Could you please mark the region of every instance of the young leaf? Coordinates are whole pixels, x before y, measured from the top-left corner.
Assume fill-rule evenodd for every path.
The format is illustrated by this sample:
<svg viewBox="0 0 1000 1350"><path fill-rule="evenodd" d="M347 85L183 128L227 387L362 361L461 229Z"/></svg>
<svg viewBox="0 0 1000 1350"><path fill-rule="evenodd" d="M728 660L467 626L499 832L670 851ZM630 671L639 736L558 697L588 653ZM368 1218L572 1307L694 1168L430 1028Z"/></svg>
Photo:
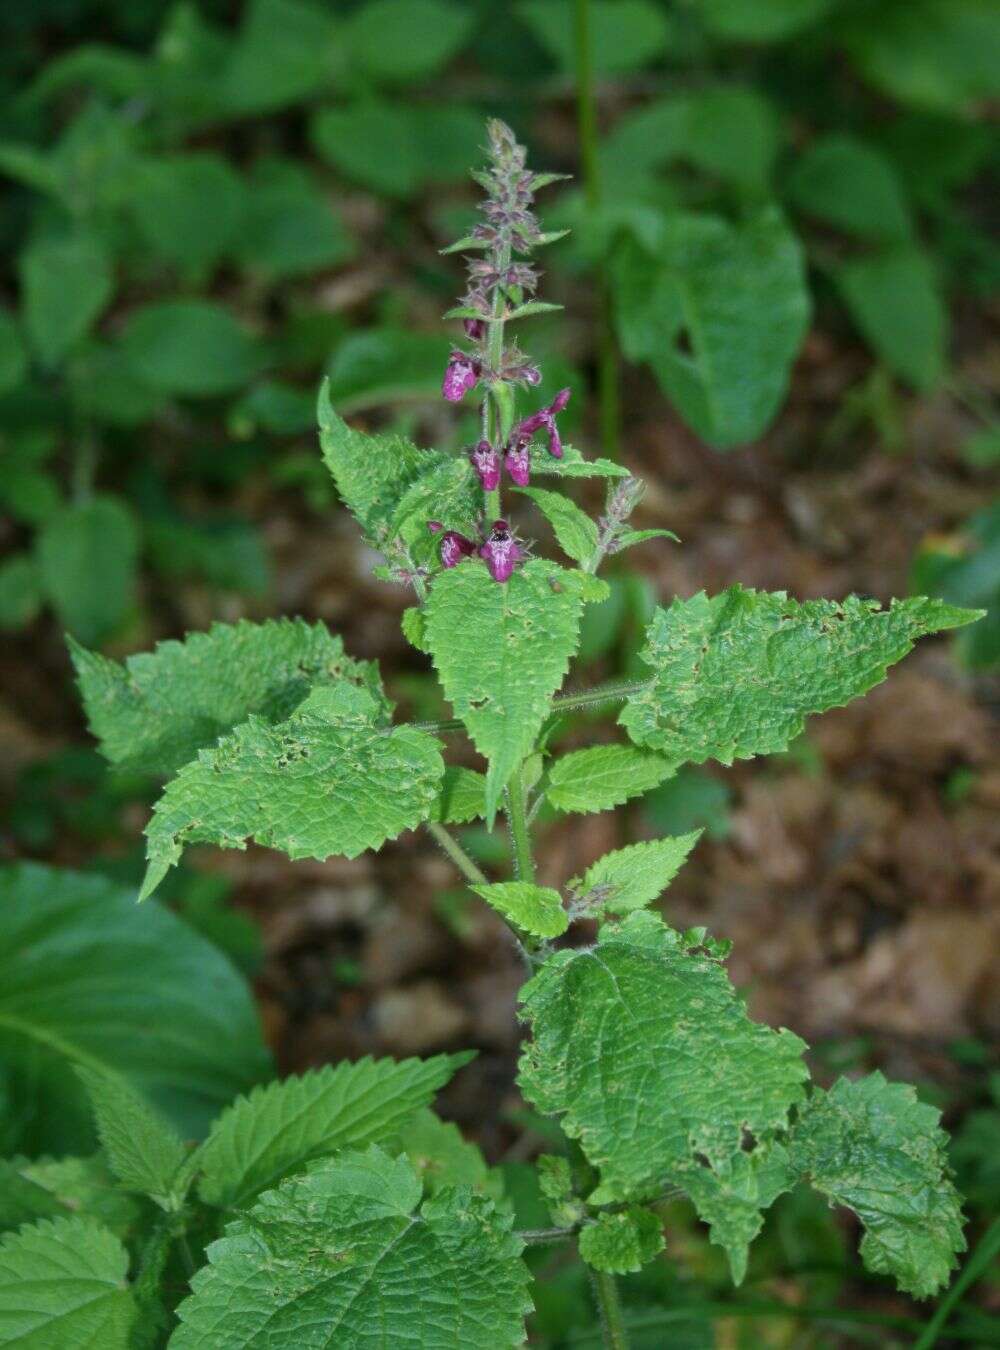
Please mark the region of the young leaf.
<svg viewBox="0 0 1000 1350"><path fill-rule="evenodd" d="M162 774L172 773L253 714L275 724L290 716L314 688L346 681L382 700L382 712L389 715L375 664L346 657L341 637L332 636L324 624L284 619L254 624L244 620L232 625L216 624L206 633L189 634L183 641L161 641L152 652L130 656L123 665L70 642L70 650L90 728L106 758L126 769Z"/></svg>
<svg viewBox="0 0 1000 1350"><path fill-rule="evenodd" d="M511 1231L512 1218L497 1212L489 1200L465 1188L449 1188L422 1202L421 1180L406 1158L393 1159L374 1146L365 1153L349 1153L322 1163L261 1196L249 1214L229 1226L224 1237L209 1247L209 1264L193 1278L193 1294L177 1309L181 1324L171 1340L172 1350L241 1350L248 1345L301 1346L304 1327L322 1328L323 1343L331 1345L419 1345L422 1350L513 1350L525 1342L524 1315L530 1308L527 1269L519 1256L523 1246Z"/></svg>
<svg viewBox="0 0 1000 1350"><path fill-rule="evenodd" d="M719 1175L744 1148L745 1130L752 1132L758 1146L787 1125L789 1110L804 1097L803 1042L791 1033L752 1023L720 963L686 949L685 941L652 913L638 910L619 925L605 926L594 948L556 952L522 991L522 1004L534 1038L522 1054L519 1081L526 1096L540 1111L560 1116L563 1130L580 1144L590 1163L601 1170L600 1184L590 1198L593 1203L652 1198L670 1184L684 1187L687 1174L707 1168Z"/></svg>
<svg viewBox="0 0 1000 1350"><path fill-rule="evenodd" d="M160 905L137 910L134 889L115 884L104 877L23 864L0 869L0 904L4 917L4 941L0 950L0 1062L17 1086L19 1115L24 1122L24 1133L10 1144L37 1153L67 1151L91 1135L90 1115L71 1065L83 1063L121 1073L188 1136L200 1134L222 1105L272 1072L247 987L216 949Z"/></svg>
<svg viewBox="0 0 1000 1350"><path fill-rule="evenodd" d="M490 760L486 792L487 822L492 824L499 798L513 771L532 747L577 645L583 602L577 586L569 583L571 575L552 563L537 559L516 570L506 584L496 584L481 561L472 559L435 577L426 607L426 637L446 695L465 724L477 749Z"/></svg>
<svg viewBox="0 0 1000 1350"><path fill-rule="evenodd" d="M601 899L592 906L596 913L624 914L652 903L669 884L702 834L700 830L685 835L638 843L609 853L590 866L582 878L571 883L579 894L584 895L601 887Z"/></svg>
<svg viewBox="0 0 1000 1350"><path fill-rule="evenodd" d="M655 539L665 539L675 542L681 542L675 532L664 529L645 529L641 530L626 530L615 539L614 552L620 552L630 547Z"/></svg>
<svg viewBox="0 0 1000 1350"><path fill-rule="evenodd" d="M675 773L675 764L666 757L628 745L601 745L569 753L556 760L549 769L546 796L551 805L562 811L588 813L607 810L657 786Z"/></svg>
<svg viewBox="0 0 1000 1350"><path fill-rule="evenodd" d="M896 601L885 611L874 601L848 597L843 603L821 600L800 603L781 593L756 592L736 586L711 598L702 593L655 612L641 657L656 673L648 686L630 697L619 719L635 742L659 751L676 763L700 763L712 757L728 765L735 759L782 751L802 730L807 715L845 704L883 680L888 667L906 654L920 636L972 622L978 613L924 598Z"/></svg>
<svg viewBox="0 0 1000 1350"><path fill-rule="evenodd" d="M848 1206L859 1216L866 1230L860 1249L867 1269L894 1277L901 1289L919 1298L930 1297L946 1284L957 1264L955 1254L965 1249L960 1199L949 1179L946 1150L947 1138L939 1127L940 1111L918 1100L913 1086L889 1082L878 1071L857 1081L839 1079L829 1092L814 1090L791 1135L790 1155L793 1167L834 1203Z"/></svg>
<svg viewBox="0 0 1000 1350"><path fill-rule="evenodd" d="M485 803L486 781L484 775L460 766L446 766L439 797L432 810L430 819L446 824L463 824L484 817L486 809Z"/></svg>
<svg viewBox="0 0 1000 1350"><path fill-rule="evenodd" d="M655 1213L643 1207L634 1206L616 1213L606 1213L599 1215L595 1222L585 1226L580 1233L579 1244L580 1257L593 1269L614 1274L626 1274L638 1271L664 1249L662 1223Z"/></svg>
<svg viewBox="0 0 1000 1350"><path fill-rule="evenodd" d="M148 866L139 899L149 896L190 843L213 843L225 848L245 848L248 839L285 851L292 858L356 857L426 819L436 798L444 769L439 742L424 732L405 727L390 730L373 722L369 713L376 707L368 692L343 684L317 688L288 720L274 726L252 715L211 749L204 749L172 779L157 803L146 831ZM358 708L344 707L347 699L358 702Z"/></svg>
<svg viewBox="0 0 1000 1350"><path fill-rule="evenodd" d="M596 523L572 501L561 493L537 488L526 487L516 489L519 493L532 499L549 522L564 553L576 562L584 563L594 554L598 543L598 531Z"/></svg>
<svg viewBox="0 0 1000 1350"><path fill-rule="evenodd" d="M553 458L544 447L534 446L531 452L531 474L536 475L546 475L567 478L612 478L629 476L629 470L624 466L603 458L588 460L573 446L564 443L562 458Z"/></svg>
<svg viewBox="0 0 1000 1350"><path fill-rule="evenodd" d="M113 287L111 265L103 245L89 234L61 238L46 238L32 244L19 260L26 330L31 341L45 365L54 366L81 340L111 298Z"/></svg>
<svg viewBox="0 0 1000 1350"><path fill-rule="evenodd" d="M128 1350L136 1309L126 1283L129 1260L127 1251L113 1234L90 1220L73 1217L44 1221L7 1235L0 1243L0 1344L6 1345L111 1350Z"/></svg>
<svg viewBox="0 0 1000 1350"><path fill-rule="evenodd" d="M557 890L521 881L510 881L469 887L478 895L517 927L538 937L551 938L564 933L568 926L568 917Z"/></svg>
<svg viewBox="0 0 1000 1350"><path fill-rule="evenodd" d="M176 1178L187 1152L181 1139L165 1119L159 1116L133 1087L118 1074L82 1063L75 1068L87 1091L102 1147L118 1182L126 1189L150 1196L165 1209L174 1208Z"/></svg>
<svg viewBox="0 0 1000 1350"><path fill-rule="evenodd" d="M262 1086L238 1100L214 1122L208 1137L191 1163L200 1172L199 1195L207 1203L226 1208L244 1207L259 1194L318 1158L346 1149L355 1149L392 1138L417 1110L428 1105L435 1094L471 1056L467 1055L440 1055L428 1060L408 1059L402 1061L363 1059L355 1063L343 1062Z"/></svg>
<svg viewBox="0 0 1000 1350"><path fill-rule="evenodd" d="M116 496L96 495L85 501L66 505L46 521L37 538L36 549L41 587L67 630L85 643L96 643L113 634L122 624L134 602L135 569L139 541L137 523L130 507Z"/></svg>

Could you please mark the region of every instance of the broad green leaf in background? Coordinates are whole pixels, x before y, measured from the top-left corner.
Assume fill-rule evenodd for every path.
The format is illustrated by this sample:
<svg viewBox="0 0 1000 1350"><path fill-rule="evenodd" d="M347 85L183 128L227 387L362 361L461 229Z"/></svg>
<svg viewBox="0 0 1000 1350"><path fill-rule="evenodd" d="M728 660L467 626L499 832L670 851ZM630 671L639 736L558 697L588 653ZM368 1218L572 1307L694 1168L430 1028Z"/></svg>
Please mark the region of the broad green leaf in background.
<svg viewBox="0 0 1000 1350"><path fill-rule="evenodd" d="M474 13L453 0L371 0L356 10L345 23L342 36L352 65L376 81L400 83L430 78L456 54L467 38L474 21Z"/></svg>
<svg viewBox="0 0 1000 1350"><path fill-rule="evenodd" d="M148 866L139 899L149 896L190 843L212 843L224 848L245 848L248 840L285 851L290 858L356 857L426 820L438 795L443 769L440 742L426 733L409 727L390 729L374 722L375 702L366 691L342 683L316 688L287 721L273 724L253 716L181 769L160 797L146 830Z"/></svg>
<svg viewBox="0 0 1000 1350"><path fill-rule="evenodd" d="M187 397L209 397L230 392L253 380L264 364L264 352L258 340L241 327L226 308L203 300L179 300L154 303L132 312L121 335L121 349L138 377L154 388L168 394Z"/></svg>
<svg viewBox="0 0 1000 1350"><path fill-rule="evenodd" d="M515 880L483 885L471 885L471 889L515 926L535 936L546 938L556 937L566 931L569 921L559 892L551 888Z"/></svg>
<svg viewBox="0 0 1000 1350"><path fill-rule="evenodd" d="M383 699L383 713L388 714L376 665L369 661L356 661L345 654L342 640L320 623L311 625L300 619L280 619L254 624L244 620L232 625L216 624L206 633L191 633L182 641L162 641L150 652L130 656L123 665L71 643L70 649L89 725L105 756L116 766L158 774L172 773L252 714L272 723L283 721L302 703L313 688L345 681Z"/></svg>
<svg viewBox="0 0 1000 1350"><path fill-rule="evenodd" d="M530 752L577 645L583 601L571 573L539 558L516 570L506 585L497 584L479 559L470 559L434 578L426 608L426 639L446 695L465 725L478 751L489 760L486 797L487 819L492 822L501 793L521 760Z"/></svg>
<svg viewBox="0 0 1000 1350"><path fill-rule="evenodd" d="M814 24L830 10L835 0L695 0L695 7L703 16L709 28L721 37L736 41L766 42L780 40Z"/></svg>
<svg viewBox="0 0 1000 1350"><path fill-rule="evenodd" d="M955 1254L965 1249L960 1198L949 1180L945 1134L939 1127L940 1111L918 1100L913 1086L889 1082L878 1072L856 1081L839 1079L829 1092L815 1090L791 1134L791 1164L833 1203L853 1208L866 1228L860 1251L868 1270L895 1276L900 1288L919 1298L929 1297L947 1284L957 1262Z"/></svg>
<svg viewBox="0 0 1000 1350"><path fill-rule="evenodd" d="M906 655L920 636L973 622L978 613L923 598L896 601L885 611L874 601L849 596L842 604L826 600L798 602L781 593L756 592L736 586L709 599L703 592L657 611L648 629L642 660L655 671L650 684L630 697L619 719L635 742L656 750L678 764L699 763L711 758L724 762L782 751L803 728L806 716L845 704L884 680L888 666ZM743 691L739 700L732 698L734 688Z"/></svg>
<svg viewBox="0 0 1000 1350"><path fill-rule="evenodd" d="M41 1219L69 1217L70 1211L50 1190L24 1175L21 1169L22 1159L0 1159L0 1233L5 1233Z"/></svg>
<svg viewBox="0 0 1000 1350"><path fill-rule="evenodd" d="M74 405L81 416L116 427L133 427L151 420L160 410L165 400L163 392L152 388L137 376L120 348L91 338L75 352L66 370Z"/></svg>
<svg viewBox="0 0 1000 1350"><path fill-rule="evenodd" d="M38 1213L34 1217L68 1217L72 1215L88 1219L106 1228L126 1243L135 1237L146 1215L142 1200L120 1188L102 1153L98 1152L84 1157L66 1156L58 1158L47 1157L31 1160L22 1155L11 1161L7 1175L14 1174L22 1184L18 1188L22 1203L28 1197L22 1185L27 1184L34 1188L29 1203L40 1210L39 1190L57 1206L56 1212ZM29 1215L22 1221L32 1221Z"/></svg>
<svg viewBox="0 0 1000 1350"><path fill-rule="evenodd" d="M249 179L249 203L244 226L238 244L239 256L244 265L270 280L299 276L339 265L355 255L356 245L318 184L306 169L294 162L274 158L258 161ZM310 400L309 417L313 414Z"/></svg>
<svg viewBox="0 0 1000 1350"><path fill-rule="evenodd" d="M75 1068L88 1094L102 1148L117 1181L126 1190L148 1195L166 1208L173 1207L175 1181L187 1151L178 1134L121 1075L82 1062Z"/></svg>
<svg viewBox="0 0 1000 1350"><path fill-rule="evenodd" d="M667 220L660 255L664 279L676 288L674 343L643 353L683 418L705 440L722 449L752 440L767 426L785 394L790 367L805 334L809 310L801 247L775 208L767 208L738 227L709 215L679 214Z"/></svg>
<svg viewBox="0 0 1000 1350"><path fill-rule="evenodd" d="M598 529L596 523L568 497L561 493L537 488L524 487L515 489L521 494L530 498L549 522L564 553L578 563L584 563L593 556L598 544Z"/></svg>
<svg viewBox="0 0 1000 1350"><path fill-rule="evenodd" d="M330 85L341 64L338 24L323 8L304 0L252 0L232 51L219 82L219 94L227 111L238 114L269 112L320 93Z"/></svg>
<svg viewBox="0 0 1000 1350"><path fill-rule="evenodd" d="M414 1113L428 1104L471 1055L440 1055L428 1060L408 1059L402 1061L363 1059L354 1063L343 1062L260 1087L228 1108L215 1123L193 1163L200 1176L199 1193L207 1203L227 1208L244 1207L260 1193L322 1156L389 1140L403 1128Z"/></svg>
<svg viewBox="0 0 1000 1350"><path fill-rule="evenodd" d="M446 766L439 798L429 818L447 824L467 823L485 815L485 802L486 780L484 775L460 766Z"/></svg>
<svg viewBox="0 0 1000 1350"><path fill-rule="evenodd" d="M546 792L547 800L560 811L587 813L608 810L656 786L672 775L675 766L668 758L628 745L602 745L568 753L556 760L549 770Z"/></svg>
<svg viewBox="0 0 1000 1350"><path fill-rule="evenodd" d="M981 606L986 612L985 618L958 634L957 649L963 662L972 670L988 670L1000 661L1000 499L962 523L955 537L931 538L915 559L911 580L912 590L936 595L950 603ZM988 432L982 436L985 450ZM993 433L996 442L1000 437Z"/></svg>
<svg viewBox="0 0 1000 1350"><path fill-rule="evenodd" d="M442 1120L428 1107L417 1111L400 1130L396 1142L420 1175L428 1192L435 1193L444 1187L467 1186L497 1199L503 1195L503 1182L499 1171L488 1167L478 1146L464 1138L456 1125Z"/></svg>
<svg viewBox="0 0 1000 1350"><path fill-rule="evenodd" d="M786 183L786 190L792 204L803 212L839 229L864 238L899 241L910 239L913 231L912 214L900 179L891 161L878 150L854 136L837 133L826 136L815 142L796 160Z"/></svg>
<svg viewBox="0 0 1000 1350"><path fill-rule="evenodd" d="M46 521L35 543L40 582L62 625L82 642L97 643L111 635L123 624L135 602L134 592L138 546L138 526L131 509L122 499L108 495L96 495L82 502L67 505Z"/></svg>
<svg viewBox="0 0 1000 1350"><path fill-rule="evenodd" d="M106 250L96 238L84 233L65 237L43 238L32 244L21 256L19 265L25 326L32 345L45 365L54 366L82 339L110 300L113 289L112 269Z"/></svg>
<svg viewBox="0 0 1000 1350"><path fill-rule="evenodd" d="M668 46L670 27L666 15L649 0L590 0L589 15L591 58L595 72L600 75L611 75L637 70L663 54ZM572 6L561 0L519 0L515 10L557 63L562 73L570 74L576 69Z"/></svg>
<svg viewBox="0 0 1000 1350"><path fill-rule="evenodd" d="M227 161L220 156L206 151L170 154L144 163L137 172L132 209L138 227L147 248L195 277L214 266L221 258L229 253L242 231L249 197L244 183Z"/></svg>
<svg viewBox="0 0 1000 1350"><path fill-rule="evenodd" d="M330 403L341 413L352 413L410 400L429 401L440 397L441 381L449 350L448 340L442 337L396 329L383 329L350 333L334 349L328 366Z"/></svg>
<svg viewBox="0 0 1000 1350"><path fill-rule="evenodd" d="M594 1223L585 1226L579 1235L579 1256L592 1268L614 1274L625 1274L638 1271L665 1248L661 1221L653 1211L637 1206L631 1206L621 1212L600 1214Z"/></svg>
<svg viewBox="0 0 1000 1350"><path fill-rule="evenodd" d="M365 187L388 196L405 198L429 183L459 181L466 177L468 164L481 160L482 116L476 109L460 104L405 104L379 100L366 100L342 107L317 110L309 130L317 153L341 173Z"/></svg>
<svg viewBox="0 0 1000 1350"><path fill-rule="evenodd" d="M670 883L699 839L701 830L687 835L637 843L611 852L590 866L582 877L570 883L582 897L600 887L600 899L591 906L594 912L622 915L652 903Z"/></svg>
<svg viewBox="0 0 1000 1350"><path fill-rule="evenodd" d="M171 1350L240 1350L264 1336L275 1346L301 1344L302 1327L321 1326L327 1342L344 1345L419 1345L422 1350L511 1350L524 1344L524 1314L530 1310L528 1270L520 1258L522 1243L511 1231L512 1217L498 1213L490 1200L465 1188L448 1188L423 1201L421 1179L406 1158L393 1159L374 1147L314 1165L310 1172L262 1195L248 1214L227 1228L225 1236L209 1247L209 1264L193 1278L193 1293L177 1309L181 1324L171 1340ZM329 1260L317 1261L317 1251L331 1254ZM349 1252L349 1261L334 1257Z"/></svg>
<svg viewBox="0 0 1000 1350"><path fill-rule="evenodd" d="M27 371L27 355L19 324L12 314L4 309L0 309L0 394L6 393L20 383Z"/></svg>
<svg viewBox="0 0 1000 1350"><path fill-rule="evenodd" d="M248 989L219 951L158 905L137 909L134 890L99 877L28 864L0 868L0 1063L8 1072L19 1116L9 1121L0 1116L10 1151L63 1152L77 1148L90 1132L89 1111L72 1067L79 1062L121 1073L186 1134L201 1134L220 1107L264 1077L271 1068Z"/></svg>
<svg viewBox="0 0 1000 1350"><path fill-rule="evenodd" d="M847 9L841 31L849 53L861 71L878 88L900 102L960 114L967 113L975 102L1000 94L1000 14L996 5L978 0L887 0L878 7L877 20L870 12Z"/></svg>
<svg viewBox="0 0 1000 1350"><path fill-rule="evenodd" d="M19 629L33 621L40 609L44 598L38 566L34 558L25 553L9 555L0 565L0 629Z"/></svg>
<svg viewBox="0 0 1000 1350"><path fill-rule="evenodd" d="M846 261L835 270L834 279L846 305L862 335L892 370L919 390L928 390L938 383L945 371L948 327L948 313L933 266L926 254L917 247L904 245Z"/></svg>
<svg viewBox="0 0 1000 1350"><path fill-rule="evenodd" d="M126 1282L129 1263L128 1252L113 1234L89 1220L76 1217L44 1221L6 1236L0 1243L0 1345L85 1350L129 1350L136 1308Z"/></svg>
<svg viewBox="0 0 1000 1350"><path fill-rule="evenodd" d="M704 1168L717 1173L744 1150L745 1131L750 1130L758 1147L787 1126L789 1110L804 1098L803 1042L785 1029L779 1032L752 1022L719 962L688 950L684 939L647 911L637 911L620 924L603 927L595 947L555 953L522 991L522 1005L534 1037L522 1053L519 1081L527 1098L542 1112L559 1116L564 1130L602 1175L593 1203L651 1198Z"/></svg>

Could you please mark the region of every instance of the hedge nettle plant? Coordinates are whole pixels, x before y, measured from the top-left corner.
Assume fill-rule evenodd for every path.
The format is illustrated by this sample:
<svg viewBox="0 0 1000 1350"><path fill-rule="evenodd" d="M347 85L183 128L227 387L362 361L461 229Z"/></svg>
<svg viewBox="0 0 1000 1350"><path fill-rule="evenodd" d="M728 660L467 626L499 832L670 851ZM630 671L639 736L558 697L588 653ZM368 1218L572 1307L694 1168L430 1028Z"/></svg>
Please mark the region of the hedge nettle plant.
<svg viewBox="0 0 1000 1350"><path fill-rule="evenodd" d="M523 1344L531 1300L524 1244L573 1242L590 1269L607 1345L626 1346L628 1321L614 1279L655 1259L664 1246L658 1203L685 1193L740 1280L767 1207L801 1180L860 1217L864 1263L920 1298L942 1287L963 1244L960 1200L949 1180L937 1112L877 1073L825 1089L811 1084L799 1037L752 1022L724 970L728 946L701 929L676 932L653 907L697 841L697 833L634 843L605 855L559 889L537 882L531 824L542 801L561 812L604 812L661 783L683 766L784 750L809 714L843 704L878 683L920 636L967 623L976 615L935 600L802 602L734 586L713 598L701 593L657 610L645 634L645 679L561 694L585 609L607 593L596 573L607 556L668 531L629 527L642 485L617 464L562 444L558 419L571 391L529 412L540 371L511 339L510 324L540 311L532 254L549 240L532 213L533 194L555 176L531 172L510 130L491 122L481 224L449 250L469 254L469 289L450 317L463 326L444 375L445 399L481 399L480 439L459 454L419 449L398 434L365 434L345 424L323 391L319 407L323 453L343 501L386 561L380 575L414 592L402 622L408 641L431 658L456 719L433 724L398 725L374 664L352 659L323 625L287 620L219 626L119 664L74 645L73 654L90 723L112 763L173 775L151 815L144 898L194 842L242 849L249 838L298 858L354 857L421 825L431 832L476 894L506 920L527 968L519 1006L528 1032L518 1079L527 1102L562 1126L565 1148L537 1160L553 1228L517 1233L509 1207L481 1182L470 1187L467 1149L425 1108L465 1056L345 1064L261 1088L227 1110L191 1151L120 1084L90 1077L104 1147L123 1187L150 1195L160 1212L127 1293L113 1234L101 1238L122 1327L168 1327L155 1311L178 1260L192 1277L169 1344L179 1350L259 1346L513 1347ZM621 704L622 740L556 756L548 746L555 718L600 704ZM451 827L501 813L510 832L512 876L492 880L464 850ZM78 1220L60 1220L19 1234L21 1263L79 1255ZM517 523L527 498L546 516L569 565L531 554ZM596 522L560 490L588 476L607 480L607 506ZM466 734L486 765L485 774L446 763L450 737Z"/></svg>

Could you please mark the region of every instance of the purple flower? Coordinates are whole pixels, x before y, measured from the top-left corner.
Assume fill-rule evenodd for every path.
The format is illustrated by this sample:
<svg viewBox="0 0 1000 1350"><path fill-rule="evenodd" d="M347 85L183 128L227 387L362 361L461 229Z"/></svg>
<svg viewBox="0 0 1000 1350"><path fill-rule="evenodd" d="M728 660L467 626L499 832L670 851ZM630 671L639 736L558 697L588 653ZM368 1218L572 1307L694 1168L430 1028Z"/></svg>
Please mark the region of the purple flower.
<svg viewBox="0 0 1000 1350"><path fill-rule="evenodd" d="M507 521L501 519L494 522L489 536L486 541L479 549L479 554L486 562L491 575L496 582L501 583L508 581L513 572L515 565L525 558L524 551L509 529Z"/></svg>
<svg viewBox="0 0 1000 1350"><path fill-rule="evenodd" d="M470 459L479 477L482 488L487 492L494 491L499 487L501 474L500 456L487 440L481 440L470 455Z"/></svg>
<svg viewBox="0 0 1000 1350"><path fill-rule="evenodd" d="M476 385L481 373L481 365L479 361L458 349L452 349L443 379L442 392L445 399L451 402L458 402Z"/></svg>
<svg viewBox="0 0 1000 1350"><path fill-rule="evenodd" d="M511 440L511 447L527 443L536 432L544 427L548 434L548 451L554 458L562 458L562 443L555 418L567 405L572 391L567 387L558 393L547 407L541 409L520 422L514 430Z"/></svg>
<svg viewBox="0 0 1000 1350"><path fill-rule="evenodd" d="M530 479L530 459L529 442L524 440L517 440L508 445L505 452L504 465L512 481L519 486L528 486Z"/></svg>
<svg viewBox="0 0 1000 1350"><path fill-rule="evenodd" d="M486 325L481 319L466 318L463 322L464 329L466 334L470 340L477 341L481 340L485 334L486 330Z"/></svg>
<svg viewBox="0 0 1000 1350"><path fill-rule="evenodd" d="M466 557L470 556L477 550L474 542L456 531L446 531L442 537L440 548L440 555L442 563L445 568L451 568L457 565Z"/></svg>

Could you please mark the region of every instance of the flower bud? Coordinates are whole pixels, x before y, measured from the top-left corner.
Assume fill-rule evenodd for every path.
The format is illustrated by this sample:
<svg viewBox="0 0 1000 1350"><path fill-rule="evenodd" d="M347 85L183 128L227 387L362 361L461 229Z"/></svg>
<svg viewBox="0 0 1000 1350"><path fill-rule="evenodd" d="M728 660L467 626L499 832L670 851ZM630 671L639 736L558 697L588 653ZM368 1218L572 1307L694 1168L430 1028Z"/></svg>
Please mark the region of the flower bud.
<svg viewBox="0 0 1000 1350"><path fill-rule="evenodd" d="M440 555L442 563L445 568L451 568L455 566L465 558L472 555L475 551L475 543L456 531L446 531L442 537L440 548Z"/></svg>
<svg viewBox="0 0 1000 1350"><path fill-rule="evenodd" d="M458 402L476 385L481 373L481 363L460 350L455 349L451 353L443 379L442 392L445 399L451 402Z"/></svg>

